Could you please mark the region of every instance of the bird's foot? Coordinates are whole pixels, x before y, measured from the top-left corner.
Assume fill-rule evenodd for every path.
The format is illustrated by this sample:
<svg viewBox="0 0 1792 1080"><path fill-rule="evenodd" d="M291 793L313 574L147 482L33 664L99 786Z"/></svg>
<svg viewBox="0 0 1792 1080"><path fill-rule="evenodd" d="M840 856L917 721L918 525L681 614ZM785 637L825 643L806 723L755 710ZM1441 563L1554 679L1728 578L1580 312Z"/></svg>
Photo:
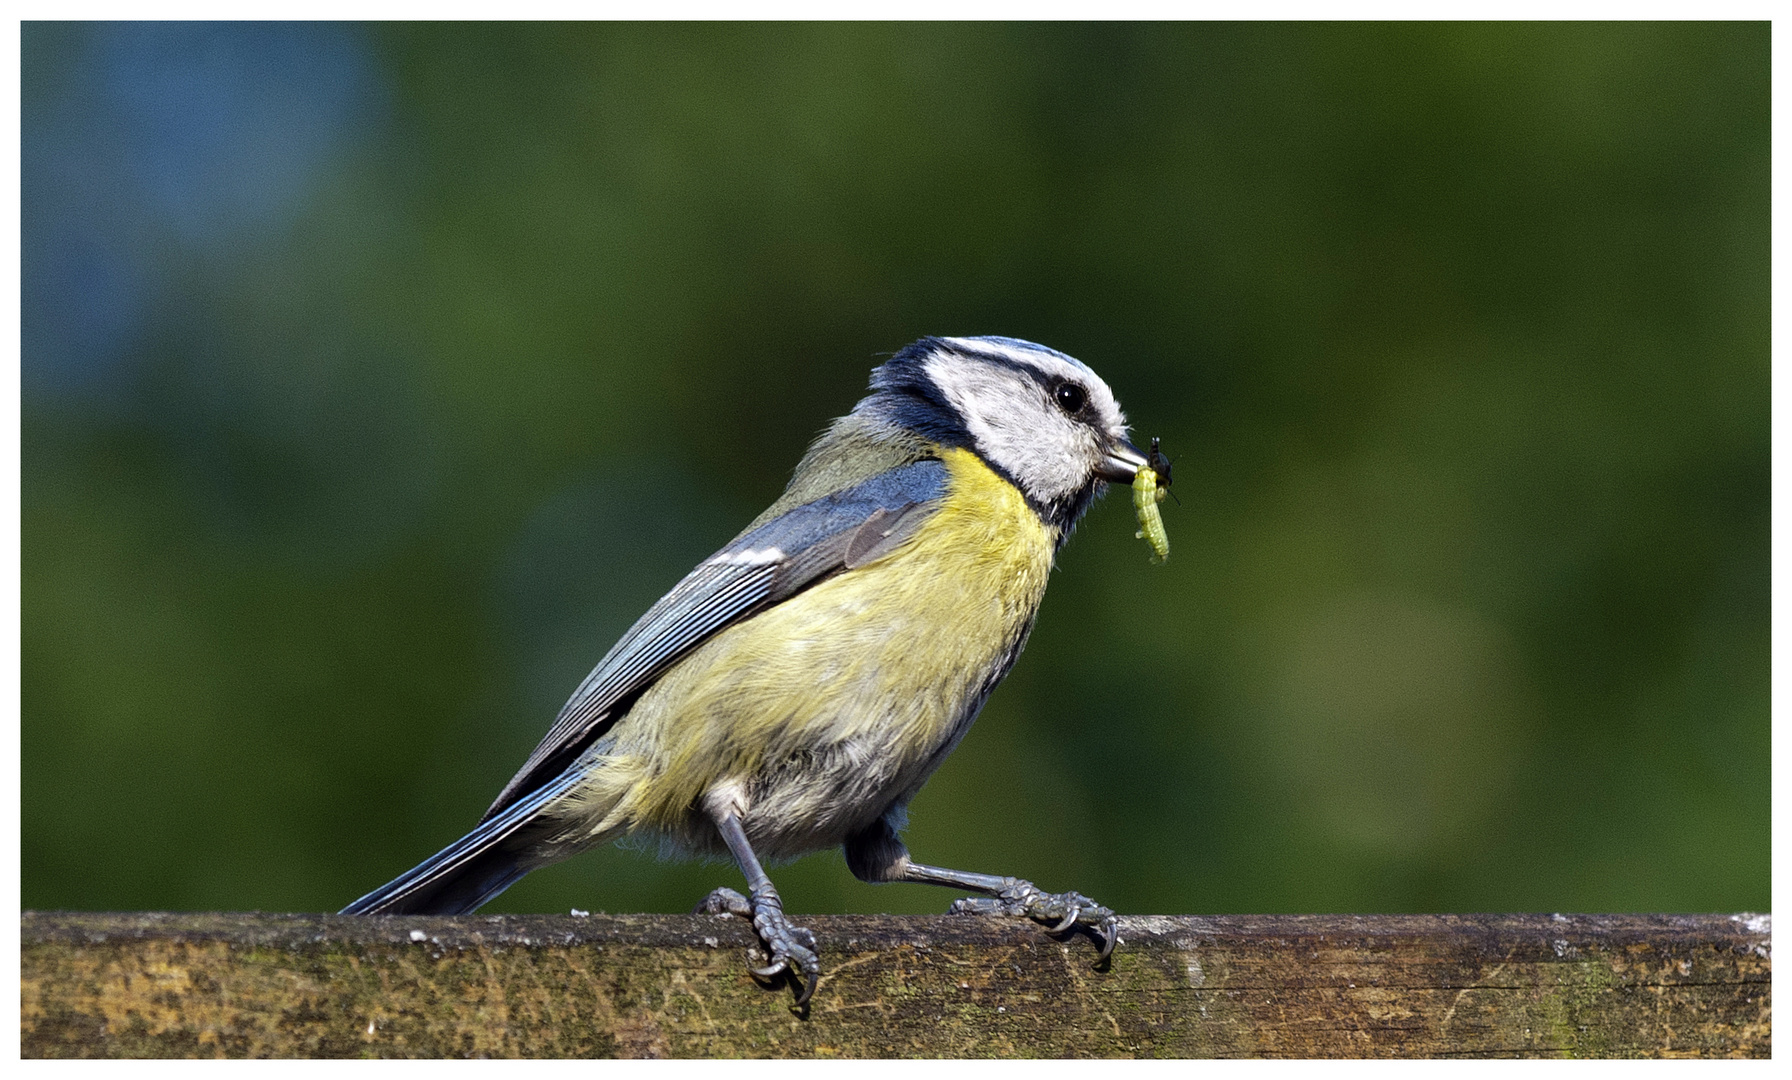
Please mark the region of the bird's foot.
<svg viewBox="0 0 1792 1080"><path fill-rule="evenodd" d="M1020 879L1008 879L1013 883L993 897L975 897L956 900L949 909L950 914L986 914L1028 918L1049 924L1051 934L1064 934L1080 926L1098 933L1103 943L1096 959L1098 965L1110 956L1117 942L1117 918L1113 911L1076 892L1044 893L1031 883Z"/></svg>
<svg viewBox="0 0 1792 1080"><path fill-rule="evenodd" d="M755 977L770 979L784 971L804 982L794 1005L800 1008L806 1004L815 991L819 976L819 958L816 940L811 930L791 924L783 912L780 898L770 889L758 892L751 898L729 888L716 888L695 909L697 913L733 915L749 919L767 950L769 961L764 968L748 968Z"/></svg>

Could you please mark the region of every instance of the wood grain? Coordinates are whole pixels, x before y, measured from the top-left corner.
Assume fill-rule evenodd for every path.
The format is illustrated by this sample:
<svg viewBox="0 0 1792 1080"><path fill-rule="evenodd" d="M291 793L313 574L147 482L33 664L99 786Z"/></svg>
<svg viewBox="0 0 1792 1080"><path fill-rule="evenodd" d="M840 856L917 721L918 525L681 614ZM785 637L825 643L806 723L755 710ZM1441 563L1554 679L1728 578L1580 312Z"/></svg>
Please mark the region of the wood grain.
<svg viewBox="0 0 1792 1080"><path fill-rule="evenodd" d="M325 915L24 913L21 927L21 1047L24 1057L1059 1057L1509 1057L1771 1056L1771 924L1765 915L1265 916L1122 918L1120 947L1105 971L1091 968L1096 947L1084 936L1059 942L1034 925L975 917L812 916L799 919L821 939L824 977L807 1013L793 1013L789 985L761 986L745 970L753 938L739 919L678 915L359 917Z"/></svg>

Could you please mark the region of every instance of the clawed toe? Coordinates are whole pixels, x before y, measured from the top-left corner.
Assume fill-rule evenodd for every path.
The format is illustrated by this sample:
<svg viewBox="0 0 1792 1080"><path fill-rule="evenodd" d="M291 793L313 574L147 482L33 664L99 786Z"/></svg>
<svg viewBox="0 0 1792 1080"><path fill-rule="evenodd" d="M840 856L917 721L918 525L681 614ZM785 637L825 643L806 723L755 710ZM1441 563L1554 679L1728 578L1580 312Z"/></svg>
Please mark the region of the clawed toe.
<svg viewBox="0 0 1792 1080"><path fill-rule="evenodd" d="M805 934L809 939L808 945L797 942L793 933L782 937L775 935L765 938L767 949L771 956L771 962L764 968L748 968L755 977L768 980L787 972L794 978L802 980L803 985L794 1004L799 1008L808 1002L818 985L819 973L819 958L813 946L813 937ZM795 931L802 928L788 928Z"/></svg>
<svg viewBox="0 0 1792 1080"><path fill-rule="evenodd" d="M753 969L754 975L769 979L784 971L805 981L796 1001L798 1008L806 1003L813 993L819 979L819 959L813 935L807 929L791 925L781 912L763 907L754 915L754 924L768 951L770 962L764 969Z"/></svg>
<svg viewBox="0 0 1792 1080"><path fill-rule="evenodd" d="M1101 940L1097 963L1106 962L1117 943L1117 918L1111 910L1078 893L1048 894L1040 891L1030 883L1018 880L1013 886L992 897L960 898L949 907L950 914L985 914L1027 918L1050 924L1048 932L1056 936L1069 932L1080 926L1098 934Z"/></svg>
<svg viewBox="0 0 1792 1080"><path fill-rule="evenodd" d="M1051 929L1052 934L1061 934L1069 930L1077 921L1081 913L1081 907L1073 902L1068 912L1060 923Z"/></svg>
<svg viewBox="0 0 1792 1080"><path fill-rule="evenodd" d="M1103 939L1103 944L1098 954L1097 965L1107 961L1112 954L1118 941L1117 922L1117 916L1110 915L1102 922L1100 932Z"/></svg>
<svg viewBox="0 0 1792 1080"><path fill-rule="evenodd" d="M707 895L692 911L696 914L729 915L751 919L753 914L752 904L744 895L730 888L719 887Z"/></svg>
<svg viewBox="0 0 1792 1080"><path fill-rule="evenodd" d="M764 967L748 967L748 971L757 978L769 980L787 972L804 983L795 1003L799 1008L808 1002L818 985L819 973L818 947L813 933L806 928L791 924L774 896L749 898L731 889L717 888L697 906L697 913L732 915L749 918L766 950L768 962Z"/></svg>
<svg viewBox="0 0 1792 1080"><path fill-rule="evenodd" d="M806 1005L813 995L818 985L819 973L818 963L811 963L804 967L805 982L794 1003L795 1007L799 1009Z"/></svg>

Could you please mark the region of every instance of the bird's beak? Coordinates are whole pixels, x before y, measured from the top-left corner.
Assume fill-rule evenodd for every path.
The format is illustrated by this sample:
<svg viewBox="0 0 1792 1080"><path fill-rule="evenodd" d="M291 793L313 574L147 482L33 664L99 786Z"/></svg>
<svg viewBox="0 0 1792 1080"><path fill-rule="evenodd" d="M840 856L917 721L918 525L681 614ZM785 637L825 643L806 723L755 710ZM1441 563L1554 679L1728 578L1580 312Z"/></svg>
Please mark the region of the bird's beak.
<svg viewBox="0 0 1792 1080"><path fill-rule="evenodd" d="M1100 478L1115 483L1130 484L1140 469L1148 463L1145 455L1125 439L1116 439L1109 445L1106 455L1097 468L1096 473Z"/></svg>

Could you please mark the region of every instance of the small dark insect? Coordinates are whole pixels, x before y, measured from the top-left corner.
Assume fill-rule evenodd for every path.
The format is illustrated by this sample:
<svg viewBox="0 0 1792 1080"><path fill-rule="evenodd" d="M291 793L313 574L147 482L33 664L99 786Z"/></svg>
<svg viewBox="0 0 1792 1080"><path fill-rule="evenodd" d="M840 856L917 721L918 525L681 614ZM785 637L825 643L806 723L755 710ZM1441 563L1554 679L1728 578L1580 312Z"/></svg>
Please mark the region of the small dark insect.
<svg viewBox="0 0 1792 1080"><path fill-rule="evenodd" d="M1152 436L1149 452L1147 457L1148 465L1157 475L1157 482L1160 487L1166 489L1172 486L1171 471L1171 460L1160 451L1160 439Z"/></svg>

